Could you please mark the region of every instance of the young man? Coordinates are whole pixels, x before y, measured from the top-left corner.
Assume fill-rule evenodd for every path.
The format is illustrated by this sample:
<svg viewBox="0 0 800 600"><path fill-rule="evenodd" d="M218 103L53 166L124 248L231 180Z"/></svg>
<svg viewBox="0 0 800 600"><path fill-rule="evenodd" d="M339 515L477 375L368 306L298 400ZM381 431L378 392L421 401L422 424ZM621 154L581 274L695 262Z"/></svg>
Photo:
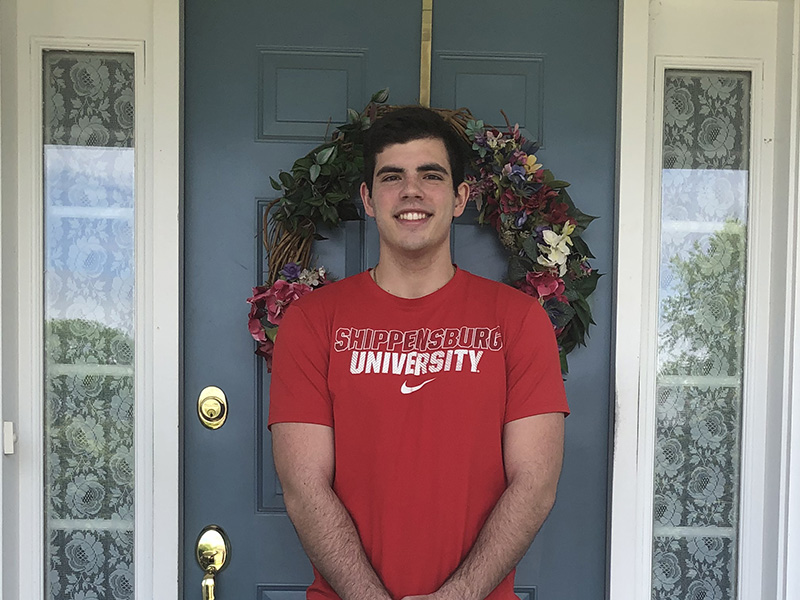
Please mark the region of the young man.
<svg viewBox="0 0 800 600"><path fill-rule="evenodd" d="M296 302L284 316L274 354L270 414L274 458L289 515L315 570L315 580L307 592L308 599L385 600L415 597L436 600L514 600L513 571L552 507L562 462L564 415L568 412L552 326L539 302L511 287L471 275L453 265L450 253L450 222L464 211L469 189L463 180L464 160L458 135L435 112L421 108L401 108L374 122L365 140L365 180L360 189L366 213L375 219L380 238L380 262L370 270L320 289Z"/></svg>

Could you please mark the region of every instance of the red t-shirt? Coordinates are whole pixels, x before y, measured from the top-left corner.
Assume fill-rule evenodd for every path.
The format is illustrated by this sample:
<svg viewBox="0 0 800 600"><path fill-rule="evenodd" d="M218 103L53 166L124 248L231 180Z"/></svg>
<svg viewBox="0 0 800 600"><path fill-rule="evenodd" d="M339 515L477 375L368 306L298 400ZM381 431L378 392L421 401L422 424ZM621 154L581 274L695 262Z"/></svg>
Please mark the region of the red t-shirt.
<svg viewBox="0 0 800 600"><path fill-rule="evenodd" d="M506 486L502 452L503 425L513 420L546 412L568 412L553 329L545 312L536 300L511 287L458 270L449 283L436 292L418 299L397 298L375 285L368 271L318 289L291 305L282 321L275 349L270 392L269 425L280 422L304 422L333 426L335 443L335 491L351 515L370 562L392 597L432 593L451 575L469 551L485 521ZM317 571L307 598L339 599ZM512 572L488 597L493 600L515 600Z"/></svg>

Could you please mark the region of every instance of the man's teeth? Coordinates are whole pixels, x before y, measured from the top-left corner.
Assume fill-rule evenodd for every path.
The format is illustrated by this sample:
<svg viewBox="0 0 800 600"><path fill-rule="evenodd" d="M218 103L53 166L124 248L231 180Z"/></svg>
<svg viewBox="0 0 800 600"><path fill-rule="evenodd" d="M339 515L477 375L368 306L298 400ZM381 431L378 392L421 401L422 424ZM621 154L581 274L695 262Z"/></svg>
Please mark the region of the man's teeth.
<svg viewBox="0 0 800 600"><path fill-rule="evenodd" d="M426 219L428 215L424 213L418 212L405 212L407 213L402 213L397 216L398 219L411 221L414 220L421 220Z"/></svg>

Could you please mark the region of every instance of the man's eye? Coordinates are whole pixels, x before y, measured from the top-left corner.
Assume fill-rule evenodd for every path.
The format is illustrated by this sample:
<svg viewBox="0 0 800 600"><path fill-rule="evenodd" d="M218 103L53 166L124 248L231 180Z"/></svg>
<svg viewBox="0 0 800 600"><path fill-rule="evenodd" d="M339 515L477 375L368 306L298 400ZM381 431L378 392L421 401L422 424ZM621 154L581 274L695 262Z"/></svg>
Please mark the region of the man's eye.
<svg viewBox="0 0 800 600"><path fill-rule="evenodd" d="M434 172L425 175L425 178L428 179L439 180L443 180L444 178L441 174Z"/></svg>
<svg viewBox="0 0 800 600"><path fill-rule="evenodd" d="M391 181L395 181L399 179L399 176L395 174L390 174L392 175L387 175L382 178L382 181L386 182Z"/></svg>

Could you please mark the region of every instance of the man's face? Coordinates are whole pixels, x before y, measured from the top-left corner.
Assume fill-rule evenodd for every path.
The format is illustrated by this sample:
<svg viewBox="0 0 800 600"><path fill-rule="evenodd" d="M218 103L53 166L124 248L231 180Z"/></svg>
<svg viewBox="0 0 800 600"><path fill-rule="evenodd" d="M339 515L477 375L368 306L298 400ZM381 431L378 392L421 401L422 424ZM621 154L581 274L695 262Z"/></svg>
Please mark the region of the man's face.
<svg viewBox="0 0 800 600"><path fill-rule="evenodd" d="M448 155L443 142L438 139L420 139L401 144L390 145L377 155L371 195L363 182L361 188L361 195L366 213L375 218L380 236L382 258L386 253L395 254L398 259L435 258L445 252L449 261L449 240L451 220L463 213L469 193L469 186L463 182L454 193Z"/></svg>

